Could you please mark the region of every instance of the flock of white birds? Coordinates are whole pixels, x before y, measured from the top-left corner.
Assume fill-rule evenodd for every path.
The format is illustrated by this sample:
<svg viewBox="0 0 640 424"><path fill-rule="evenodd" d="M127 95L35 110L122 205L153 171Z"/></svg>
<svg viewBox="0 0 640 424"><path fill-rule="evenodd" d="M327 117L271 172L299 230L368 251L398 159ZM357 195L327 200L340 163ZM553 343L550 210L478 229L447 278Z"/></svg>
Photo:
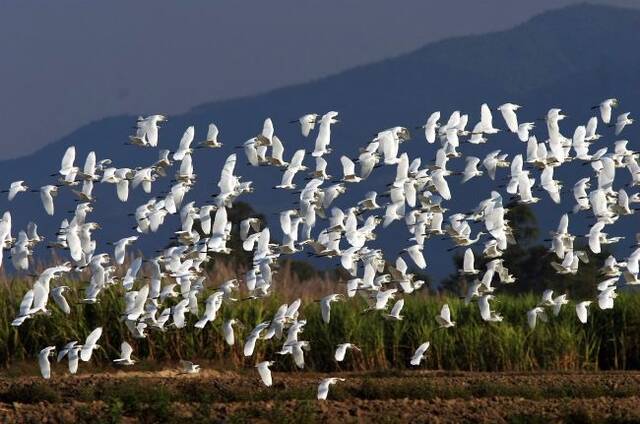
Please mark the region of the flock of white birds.
<svg viewBox="0 0 640 424"><path fill-rule="evenodd" d="M516 280L503 263L502 254L515 241L500 191L494 189L472 212L446 214L452 176L462 176L461 184L480 177L495 180L497 172L509 172L506 192L523 205L539 202L534 192L544 190L553 203L560 204L563 182L554 179L554 169L574 160L590 167L590 175L573 184L574 214L591 214L596 222L586 235L572 235L569 230L569 214L563 214L549 250L559 258L552 265L559 274L576 274L581 261L589 260L585 251L574 249L574 238L584 236L592 253L601 253L601 245L615 243L624 237L609 237L604 227L634 213L633 203L640 203L640 194L626 191L640 185L639 154L627 148L627 140L616 140L613 148L603 145L597 130L599 120L613 131L616 139L633 120L624 112L612 124L612 111L619 105L616 99L605 100L596 108L600 111L566 138L559 127L565 115L555 107L546 114L547 139L540 143L533 133L535 122L518 123L519 104L506 103L497 108L515 142L522 144L526 151L511 158L495 149L482 158L462 155L464 144L482 144L501 129L494 127L491 108L481 105L481 118L471 131L466 129L469 116L455 110L444 124L439 111L430 115L422 127L427 144L440 143L433 164L400 152L400 145L411 138L408 129L399 126L379 132L353 159L341 156L342 178L333 179L327 172L332 126L338 122L338 112L305 115L298 120L304 138L318 130L310 159L305 148L299 148L286 162L284 144L276 134L271 118L265 120L262 132L242 145L249 165L277 167L284 171L278 190L292 190L299 199L299 207L279 212L283 241L275 244L265 223L254 217L241 221L239 231L244 251L253 252L253 266L241 280L228 280L206 297L204 266L212 253L228 254L232 226L227 213L239 196L253 191L252 183L236 174L237 154L228 155L217 185L220 191L209 204L182 203L196 181L191 157L198 148L222 148L217 127L210 123L206 139L194 148L194 126L187 127L175 151L160 150L158 162L134 169L113 167L109 159L98 161L94 152L89 153L82 168L75 166L75 147L69 147L62 159L57 182L32 191L23 180L12 183L7 193L10 201L22 192L39 192L46 214L55 214L55 198L59 189L71 189L80 199L72 219L63 220L52 247L68 252L69 261L45 269L23 298L12 326L47 313L50 298L66 315L70 313L63 284L51 289L51 282L71 273L88 269L91 275L81 297L83 303L94 304L109 286L120 284L124 287L125 308L120 315L132 338L153 337L147 330L187 329L187 314L197 317L194 327L201 330L216 319L223 305L232 306L242 281L251 299L267 298L278 286L272 270L279 257L306 250L320 257L339 257L341 265L351 276L344 293L329 294L320 300L323 322L330 323L332 303L361 294L369 300L369 309L389 319L402 320L403 299L424 285L410 273L405 257L417 268L425 269L424 243L433 236L450 238L454 245L466 247L461 274L478 276L467 290L465 303L477 302L479 314L484 321L499 322L504 318L492 306L496 281L509 285ZM130 190L140 186L148 194L157 178L166 177L172 165L179 162L170 192L163 198L154 197L135 208L136 234L113 243L114 253L97 253L92 233L101 226L87 219L94 208L93 184L115 184L118 199L126 203ZM281 305L271 320L257 324L243 343L244 356L251 357L258 341L284 338L280 355L291 355L298 368L305 367L304 355L313 342L300 339L307 321L299 318L300 299ZM637 246L622 262L610 255L601 271L605 279L598 286L597 305L603 309L612 308L621 275L628 286L638 284L640 250ZM136 239L157 231L169 214L180 216L181 229L175 232L177 242L158 256L144 260L148 265L141 276L143 257L133 257L124 275L117 275ZM28 270L35 245L42 241L34 223L13 239L10 212L5 212L0 223L2 247L9 250L16 270ZM394 167L395 177L384 194L370 190L362 200L343 210L331 204L353 184L362 184L380 166ZM404 221L411 236L409 246L389 261L382 250L367 247L379 227L386 227L395 221ZM76 373L80 360L89 362L103 332L101 326L90 333L82 345L73 340L58 350L57 362L67 356L70 374ZM162 114L138 118L136 134L130 137L130 144L152 149L158 146L160 124L167 120ZM540 303L526 314L532 329L538 319L545 320L548 308L556 316L569 299L545 290ZM49 358L57 349L50 345L40 351L39 364L43 378L51 378ZM121 357L113 361L122 365L134 365L132 345L122 340ZM472 246L486 235L481 254L486 260L485 270L476 269ZM272 386L271 360L255 364L264 385ZM435 320L443 329L456 326L446 303ZM592 299L574 301L577 318L585 324ZM233 346L235 318L222 323L224 341ZM349 350L359 348L347 341L336 346L335 361L343 361ZM430 345L426 340L408 362L419 367ZM325 378L318 387L318 399L326 399L329 387L341 378ZM618 168L626 168L632 179L613 189ZM182 361L183 373L197 373L201 368L192 362ZM471 222L485 227L473 236ZM450 171L450 160L459 171ZM198 305L204 300L204 312Z"/></svg>

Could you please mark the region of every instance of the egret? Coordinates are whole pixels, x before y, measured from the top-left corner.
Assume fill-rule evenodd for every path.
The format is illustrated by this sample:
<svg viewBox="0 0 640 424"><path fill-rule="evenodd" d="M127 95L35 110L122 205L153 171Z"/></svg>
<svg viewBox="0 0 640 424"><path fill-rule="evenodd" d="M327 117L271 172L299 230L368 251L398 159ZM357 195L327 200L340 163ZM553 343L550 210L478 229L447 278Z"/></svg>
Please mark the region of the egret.
<svg viewBox="0 0 640 424"><path fill-rule="evenodd" d="M516 104L510 103L505 103L497 108L501 113L509 129L513 133L518 133L518 122L517 118L516 111L522 107Z"/></svg>
<svg viewBox="0 0 640 424"><path fill-rule="evenodd" d="M219 129L214 123L209 123L207 135L205 140L200 143L201 146L211 148L219 148L223 146L222 142L218 141Z"/></svg>
<svg viewBox="0 0 640 424"><path fill-rule="evenodd" d="M343 296L340 294L331 294L324 297L320 300L321 313L323 321L328 324L330 322L331 304L333 302L338 301L343 299Z"/></svg>
<svg viewBox="0 0 640 424"><path fill-rule="evenodd" d="M619 135L626 126L631 124L635 121L633 119L629 117L630 113L630 112L620 114L617 118L615 126L615 136Z"/></svg>
<svg viewBox="0 0 640 424"><path fill-rule="evenodd" d="M226 343L231 346L235 344L235 338L234 334L233 325L240 324L240 323L237 319L233 318L230 319L225 321L222 326L224 338Z"/></svg>
<svg viewBox="0 0 640 424"><path fill-rule="evenodd" d="M24 181L20 180L21 181L16 181L12 182L9 189L8 190L4 190L1 192L8 193L8 201L12 201L17 195L18 193L25 192L30 189L29 188L28 186Z"/></svg>
<svg viewBox="0 0 640 424"><path fill-rule="evenodd" d="M121 350L120 357L112 361L115 363L121 365L129 366L135 364L136 361L131 359L131 356L133 352L133 349L129 343L124 340L121 345Z"/></svg>
<svg viewBox="0 0 640 424"><path fill-rule="evenodd" d="M587 323L588 315L588 307L591 305L592 301L583 301L578 303L577 302L575 309L576 309L576 313L579 320L582 324L586 324Z"/></svg>
<svg viewBox="0 0 640 424"><path fill-rule="evenodd" d="M442 307L439 315L437 315L435 319L440 326L440 328L449 328L455 326L456 322L451 320L451 316L450 309L448 304L444 304Z"/></svg>
<svg viewBox="0 0 640 424"><path fill-rule="evenodd" d="M91 358L92 354L94 350L100 347L97 343L98 340L101 336L103 331L102 327L98 327L91 332L87 337L84 344L82 346L80 353L80 359L85 362L88 362Z"/></svg>
<svg viewBox="0 0 640 424"><path fill-rule="evenodd" d="M39 193L40 191L40 196L43 206L45 210L48 215L53 216L54 214L54 205L53 198L57 196L58 192L58 187L54 185L45 185L40 188Z"/></svg>
<svg viewBox="0 0 640 424"><path fill-rule="evenodd" d="M472 249L469 248L465 250L463 262L463 268L459 270L462 274L475 275L480 271L474 268L474 255Z"/></svg>
<svg viewBox="0 0 640 424"><path fill-rule="evenodd" d="M55 351L55 346L48 346L40 351L38 358L38 362L41 374L44 379L50 379L51 375L49 356L53 355Z"/></svg>
<svg viewBox="0 0 640 424"><path fill-rule="evenodd" d="M535 307L527 312L527 321L530 328L533 329L535 328L537 320L537 318L539 318L544 321L546 319L545 316L545 312L543 308L538 306L539 307Z"/></svg>
<svg viewBox="0 0 640 424"><path fill-rule="evenodd" d="M181 374L195 374L199 373L201 369L199 365L192 362L191 361L181 360L180 362L180 366Z"/></svg>
<svg viewBox="0 0 640 424"><path fill-rule="evenodd" d="M51 295L54 301L62 311L64 313L68 315L71 311L68 303L64 296L64 291L70 288L67 286L63 285L55 288L51 290Z"/></svg>
<svg viewBox="0 0 640 424"><path fill-rule="evenodd" d="M257 369L261 379L265 386L269 387L272 386L272 377L271 370L268 368L276 363L273 361L262 361L255 365Z"/></svg>
<svg viewBox="0 0 640 424"><path fill-rule="evenodd" d="M306 114L301 117L297 120L290 122L293 123L299 123L301 127L301 132L304 137L308 137L311 131L315 128L319 115L314 113Z"/></svg>
<svg viewBox="0 0 640 424"><path fill-rule="evenodd" d="M391 310L389 314L385 315L387 317L396 320L400 321L403 320L403 316L400 315L405 303L404 299L399 299L394 305Z"/></svg>
<svg viewBox="0 0 640 424"><path fill-rule="evenodd" d="M335 384L339 381L344 381L346 380L343 378L330 377L332 378L326 378L322 379L318 387L317 396L317 400L326 400L328 395L330 385Z"/></svg>
<svg viewBox="0 0 640 424"><path fill-rule="evenodd" d="M346 353L348 349L352 349L360 352L360 348L359 348L355 345L351 343L340 343L342 344L338 344L334 355L334 359L338 362L342 362L345 358Z"/></svg>
<svg viewBox="0 0 640 424"><path fill-rule="evenodd" d="M152 115L145 118L139 116L137 123L137 130L135 135L130 137L131 144L142 146L156 147L158 143L158 134L159 124L167 121L166 116L158 114L159 115Z"/></svg>
<svg viewBox="0 0 640 424"><path fill-rule="evenodd" d="M611 119L612 108L618 107L618 100L614 98L610 98L603 101L597 106L595 106L591 109L599 109L601 118L605 124L609 124Z"/></svg>
<svg viewBox="0 0 640 424"><path fill-rule="evenodd" d="M425 354L430 345L430 341L429 343L428 341L423 343L417 348L410 361L411 366L419 366L422 361L425 357Z"/></svg>

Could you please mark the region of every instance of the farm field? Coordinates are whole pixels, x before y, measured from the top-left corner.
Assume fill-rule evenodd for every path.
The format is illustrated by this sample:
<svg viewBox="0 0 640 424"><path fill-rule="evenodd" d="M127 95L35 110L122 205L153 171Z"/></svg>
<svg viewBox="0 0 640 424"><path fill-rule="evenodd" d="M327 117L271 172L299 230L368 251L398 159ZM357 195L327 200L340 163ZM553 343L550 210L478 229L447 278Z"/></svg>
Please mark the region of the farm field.
<svg viewBox="0 0 640 424"><path fill-rule="evenodd" d="M158 371L122 371L104 370L72 376L64 375L45 382L36 377L19 377L3 373L0 379L0 415L4 422L183 422L331 422L490 422L494 423L555 422L640 422L640 372L585 372L491 373L420 371L351 372L337 373L347 380L331 387L328 401L315 401L316 384L325 374L306 372L274 373L274 387L265 388L253 370L233 371L220 371L203 364L203 371L196 375L181 375L169 365Z"/></svg>

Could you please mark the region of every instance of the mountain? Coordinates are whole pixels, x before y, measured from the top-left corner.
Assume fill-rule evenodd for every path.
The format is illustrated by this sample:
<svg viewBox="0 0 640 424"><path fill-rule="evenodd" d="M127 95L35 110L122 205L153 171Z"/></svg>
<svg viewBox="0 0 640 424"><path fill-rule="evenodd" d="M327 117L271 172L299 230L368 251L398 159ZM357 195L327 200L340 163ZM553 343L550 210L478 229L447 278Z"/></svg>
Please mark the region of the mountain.
<svg viewBox="0 0 640 424"><path fill-rule="evenodd" d="M196 125L196 141L204 137L208 122L217 122L225 148L213 151L198 150L193 158L199 182L187 198L203 204L217 189L216 183L223 160L239 145L259 132L265 117L273 118L277 133L284 142L286 158L299 148L313 149L314 136L303 140L297 127L287 123L305 113L338 110L342 121L333 130L330 174L339 175L339 154L352 155L381 129L399 125L411 128L421 124L432 111L441 110L444 121L455 108L469 114L471 127L479 118L479 106L486 101L493 108L508 101L524 105L519 114L520 122L536 120L551 107L562 107L571 117L561 123L565 135L571 136L576 125L584 124L593 113L590 107L605 98L617 96L622 106L617 112L640 111L640 55L636 52L640 41L640 11L583 4L542 14L511 30L482 35L456 38L428 45L411 53L357 68L329 77L251 97L202 105L181 116L172 116L160 133L160 147L174 149L187 125ZM95 150L99 158L110 157L116 166L138 166L155 161L157 152L124 145L136 116L119 116L91 123L30 156L0 163L0 175L5 183L22 178L34 187L49 183L67 146L76 145L78 162L83 162L88 151ZM116 199L114 186L97 188L98 203L92 218L104 224L105 229L94 236L101 241L113 241L130 234L135 223L132 217L124 218L124 211L131 212L148 197L137 191L125 205ZM245 166L242 152L236 173L256 182L256 193L242 198L277 226L277 218L270 214L294 204L295 194L271 189L281 178L278 170ZM44 214L37 195L24 194L12 203L3 206L13 211L15 228L23 228L30 219L38 222L46 236L52 237L60 221L74 205L73 196L64 189L56 202L57 216L49 217ZM449 203L451 211L465 211L479 202L497 183L490 184L485 178L462 185L451 183L454 200ZM444 276L452 269L448 242L433 240L425 249L429 272L436 277ZM511 136L497 134L484 146L463 146L463 153L480 156L496 148L512 154L523 151L524 146ZM552 206L547 198L534 208L545 231L556 226L560 215L570 208L570 193L566 193L567 201L560 208ZM376 243L394 253L406 246L409 235L400 223L382 232ZM437 146L427 144L418 129L411 140L401 146L412 157L421 156L423 164L433 159ZM378 170L366 187L357 187L336 204L342 206L372 188L382 189L395 170L386 167ZM174 217L165 224L165 233L146 238L137 246L145 251L158 246L177 225ZM566 167L556 174L572 186L577 171L584 173L586 169ZM154 194L170 186L167 178L154 183ZM636 126L625 129L625 137L633 137L639 132ZM542 140L547 137L543 124L535 132ZM504 127L500 114L494 111L494 124ZM452 161L450 169L461 169L464 163ZM214 82L217 76L213 68L210 76ZM601 132L612 133L609 129L600 127ZM308 156L304 162L314 165Z"/></svg>

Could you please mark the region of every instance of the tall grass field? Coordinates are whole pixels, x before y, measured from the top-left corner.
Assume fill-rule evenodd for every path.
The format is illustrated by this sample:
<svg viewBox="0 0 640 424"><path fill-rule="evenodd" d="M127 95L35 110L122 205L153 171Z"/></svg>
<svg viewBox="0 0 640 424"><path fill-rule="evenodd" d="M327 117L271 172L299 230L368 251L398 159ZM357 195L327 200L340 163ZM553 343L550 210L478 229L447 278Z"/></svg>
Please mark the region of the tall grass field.
<svg viewBox="0 0 640 424"><path fill-rule="evenodd" d="M302 297L299 319L306 319L307 323L299 338L310 341L312 347L305 355L307 369L318 371L408 368L411 355L417 346L425 341L431 342L423 368L453 370L492 371L640 369L640 296L622 292L616 300L614 309L601 311L595 303L591 305L588 324L578 322L573 304L565 305L557 318L550 314L548 322L540 322L532 331L527 325L525 313L539 302L539 295L498 296L492 307L504 316L504 322L490 323L482 321L475 301L466 306L460 298L423 292L406 296L402 321L388 320L379 312L363 312L367 306L366 299L360 296L332 304L330 324L322 322L318 303L313 301L328 293L344 291L344 285L319 276L302 282L287 266L278 273L275 295L263 300L241 300L224 304L216 320L201 330L192 327L197 318L188 314L188 326L182 330L168 329L164 332L149 330L147 339L133 339L120 317L124 309L122 286L110 286L101 295L99 303L92 305L78 304L84 281L55 281L51 285L68 284L73 288L67 298L72 307L70 316L64 315L53 302L49 302L50 316L38 315L17 328L10 326L21 299L32 283L24 279L0 281L0 363L7 367L16 362L35 360L40 349L49 345L61 346L74 339L82 343L89 332L97 326L103 326L104 332L93 360L97 365L105 365L118 356L121 342L126 339L134 348L134 358L150 362L169 362L181 359L212 361L228 368L249 367L264 359L278 359L275 370L295 368L290 355L277 355L285 339L258 340L254 357L243 358L242 347L245 337L257 323L271 319L278 306ZM232 317L238 318L244 326L236 328L236 346L227 346L221 333L222 321ZM203 299L223 280L235 277L235 272L221 264L210 276ZM448 303L457 326L440 330L434 318L444 303ZM336 345L345 342L354 343L361 351L349 350L345 361L338 363L332 358ZM200 301L200 311L204 310L204 301Z"/></svg>

